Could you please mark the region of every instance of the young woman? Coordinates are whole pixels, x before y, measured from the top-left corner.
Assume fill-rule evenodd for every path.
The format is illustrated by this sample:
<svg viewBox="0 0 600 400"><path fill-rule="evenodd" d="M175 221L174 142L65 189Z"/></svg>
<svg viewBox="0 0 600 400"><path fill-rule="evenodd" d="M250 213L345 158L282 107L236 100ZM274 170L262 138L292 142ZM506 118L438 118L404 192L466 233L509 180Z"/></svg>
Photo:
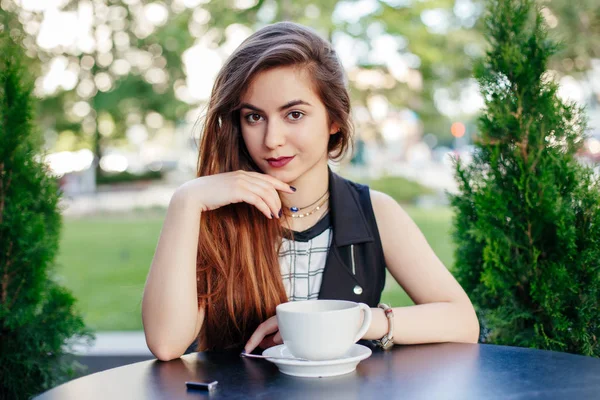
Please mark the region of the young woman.
<svg viewBox="0 0 600 400"><path fill-rule="evenodd" d="M434 253L413 221L392 197L341 177L330 169L328 161L342 159L352 140L350 100L344 71L331 44L309 28L290 22L281 22L264 27L246 39L226 61L217 78L210 99L201 140L197 178L180 186L172 197L146 283L142 306L142 316L147 343L154 356L164 361L179 357L197 340L197 350L233 348L249 352L283 342L277 331L275 307L282 302L318 298L342 299L365 303L373 307L373 321L363 340L377 340L392 336L390 343L405 344L452 341L478 342L479 324L469 298ZM387 269L415 302L414 306L392 308L393 315L378 307Z"/></svg>

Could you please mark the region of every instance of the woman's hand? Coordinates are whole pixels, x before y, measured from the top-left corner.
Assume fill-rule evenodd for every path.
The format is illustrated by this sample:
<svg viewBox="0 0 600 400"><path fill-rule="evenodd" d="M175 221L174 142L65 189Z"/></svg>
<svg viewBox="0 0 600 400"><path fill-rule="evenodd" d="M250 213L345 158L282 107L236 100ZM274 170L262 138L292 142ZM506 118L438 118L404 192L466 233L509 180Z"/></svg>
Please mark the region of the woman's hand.
<svg viewBox="0 0 600 400"><path fill-rule="evenodd" d="M277 320L276 316L273 316L259 325L243 349L247 353L251 353L257 347L264 349L284 343L279 332Z"/></svg>
<svg viewBox="0 0 600 400"><path fill-rule="evenodd" d="M281 202L278 191L290 193L296 192L289 185L267 174L239 170L237 171L199 177L185 183L176 190L199 205L201 211L210 211L234 203L246 202L255 206L269 219L280 218Z"/></svg>

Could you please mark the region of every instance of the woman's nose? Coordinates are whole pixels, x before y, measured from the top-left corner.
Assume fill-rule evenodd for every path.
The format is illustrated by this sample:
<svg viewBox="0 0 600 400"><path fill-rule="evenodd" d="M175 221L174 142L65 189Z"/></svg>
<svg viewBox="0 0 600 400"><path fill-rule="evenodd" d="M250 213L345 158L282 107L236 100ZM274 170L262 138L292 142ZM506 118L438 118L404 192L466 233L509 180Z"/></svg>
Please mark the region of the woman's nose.
<svg viewBox="0 0 600 400"><path fill-rule="evenodd" d="M270 123L266 128L265 136L264 140L265 146L271 149L274 149L284 144L286 139L285 126L282 124L274 123Z"/></svg>

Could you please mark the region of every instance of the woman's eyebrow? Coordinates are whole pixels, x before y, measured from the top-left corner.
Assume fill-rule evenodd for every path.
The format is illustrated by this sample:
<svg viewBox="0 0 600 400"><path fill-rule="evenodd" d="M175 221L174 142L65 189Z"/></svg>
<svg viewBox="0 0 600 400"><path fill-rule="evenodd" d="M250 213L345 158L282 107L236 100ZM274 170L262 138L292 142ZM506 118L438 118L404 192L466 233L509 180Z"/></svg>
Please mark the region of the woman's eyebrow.
<svg viewBox="0 0 600 400"><path fill-rule="evenodd" d="M300 99L296 99L289 102L278 108L280 109L277 110L282 111L288 108L298 105L303 105L312 106L311 104ZM257 107L248 103L242 103L240 106L240 110L244 108L247 108L253 110L253 111L262 112L264 113L264 111Z"/></svg>

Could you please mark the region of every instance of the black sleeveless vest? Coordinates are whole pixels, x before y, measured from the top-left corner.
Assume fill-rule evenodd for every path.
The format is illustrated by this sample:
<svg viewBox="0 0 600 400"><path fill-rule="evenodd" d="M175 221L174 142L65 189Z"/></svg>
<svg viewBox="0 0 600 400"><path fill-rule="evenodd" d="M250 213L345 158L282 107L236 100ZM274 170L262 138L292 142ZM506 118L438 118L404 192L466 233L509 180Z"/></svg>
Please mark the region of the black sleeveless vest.
<svg viewBox="0 0 600 400"><path fill-rule="evenodd" d="M319 295L319 299L330 299L347 300L364 303L372 307L377 307L385 285L386 267L382 246L370 198L369 187L346 179L334 173L328 165L329 176L330 210L333 232L333 237L326 261Z"/></svg>

